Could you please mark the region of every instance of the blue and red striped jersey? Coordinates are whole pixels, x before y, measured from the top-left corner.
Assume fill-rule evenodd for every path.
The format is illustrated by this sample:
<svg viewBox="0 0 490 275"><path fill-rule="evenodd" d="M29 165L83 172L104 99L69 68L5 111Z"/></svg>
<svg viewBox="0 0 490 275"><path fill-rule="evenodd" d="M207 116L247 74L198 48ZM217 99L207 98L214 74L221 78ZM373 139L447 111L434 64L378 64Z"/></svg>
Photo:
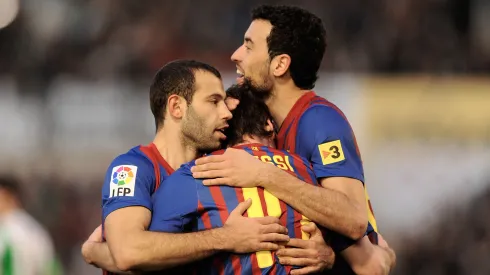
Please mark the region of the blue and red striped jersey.
<svg viewBox="0 0 490 275"><path fill-rule="evenodd" d="M174 171L161 155L155 145L152 143L147 146L140 145L129 150L127 153L120 155L114 159L107 170L102 191L102 225L104 229L104 222L107 216L114 211L121 208L133 206L142 206L147 208L152 212L153 206L151 198L154 192L158 189L162 182L168 178ZM104 274L114 274L109 272L104 272Z"/></svg>
<svg viewBox="0 0 490 275"><path fill-rule="evenodd" d="M195 163L191 162L182 166L166 180L164 185L153 195L153 213L152 220L149 230L154 231L171 232L175 233L184 232L194 232L223 226L229 214L240 203L251 197L252 205L247 211L248 217L277 216L282 224L288 228L290 237L307 239L308 235L301 231L301 223L306 222L307 218L262 188L238 188L226 186L203 186L202 180L194 179L190 170ZM263 251L255 253L238 255L229 253L220 254L192 265L193 274L289 274L291 267L282 266L278 261L274 252ZM316 178L309 162L294 154L264 146L260 144L248 144L235 147L246 151L264 162L270 163L308 183L316 185ZM214 153L219 155L224 150Z"/></svg>
<svg viewBox="0 0 490 275"><path fill-rule="evenodd" d="M295 104L285 119L280 128L277 139L277 147L299 155L307 159L312 165L317 179L328 177L345 177L357 179L364 184L366 201L368 208L368 217L369 223L367 233L372 243L377 243L377 224L365 184L363 165L359 148L352 128L343 112L334 104L310 91L304 94ZM341 251L355 242L338 235L333 234L331 240L337 240L336 244L331 246L337 251Z"/></svg>

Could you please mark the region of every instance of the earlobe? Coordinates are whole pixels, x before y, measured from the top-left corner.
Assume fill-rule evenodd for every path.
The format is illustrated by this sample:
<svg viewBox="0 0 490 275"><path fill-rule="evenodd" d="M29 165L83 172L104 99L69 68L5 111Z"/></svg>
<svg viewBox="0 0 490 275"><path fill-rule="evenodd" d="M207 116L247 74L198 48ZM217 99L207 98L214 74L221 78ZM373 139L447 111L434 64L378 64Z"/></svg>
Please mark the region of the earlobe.
<svg viewBox="0 0 490 275"><path fill-rule="evenodd" d="M275 57L273 62L274 68L273 75L277 77L280 77L286 74L288 70L291 63L291 59L289 55L285 54L282 54Z"/></svg>
<svg viewBox="0 0 490 275"><path fill-rule="evenodd" d="M168 99L167 103L168 109L169 114L173 117L178 119L182 118L184 113L183 106L182 106L185 100L179 96L177 95L171 95Z"/></svg>

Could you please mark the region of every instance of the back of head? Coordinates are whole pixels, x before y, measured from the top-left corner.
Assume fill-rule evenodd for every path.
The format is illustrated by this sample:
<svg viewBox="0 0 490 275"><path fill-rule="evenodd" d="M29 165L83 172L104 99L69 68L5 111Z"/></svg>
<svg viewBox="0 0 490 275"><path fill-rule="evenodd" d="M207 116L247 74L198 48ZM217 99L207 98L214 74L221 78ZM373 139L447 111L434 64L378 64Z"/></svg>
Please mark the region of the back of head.
<svg viewBox="0 0 490 275"><path fill-rule="evenodd" d="M205 63L193 60L178 60L165 64L156 74L150 88L150 104L151 110L154 116L157 130L163 126L163 122L165 118L165 113L168 97L174 94L181 96L190 104L196 89L195 84L195 75L196 71L201 71L211 73L221 80L221 75L217 69L210 65Z"/></svg>
<svg viewBox="0 0 490 275"><path fill-rule="evenodd" d="M234 85L227 89L227 96L228 96L238 99L240 102L236 109L232 111L233 117L228 122L229 126L225 131L227 146L233 146L244 141L243 137L246 135L262 138L269 138L273 136L274 131L267 131L266 128L268 121L273 121L272 117L267 106L263 100L253 94L257 94L250 85L246 84Z"/></svg>
<svg viewBox="0 0 490 275"><path fill-rule="evenodd" d="M302 89L310 89L314 88L318 76L318 72L326 49L326 31L320 18L308 11L298 7L280 5L276 6L270 5L262 5L252 10L252 20L265 20L271 23L272 29L267 40L269 55L270 60L279 54L286 54L290 56L291 62L289 69L290 74L296 86Z"/></svg>

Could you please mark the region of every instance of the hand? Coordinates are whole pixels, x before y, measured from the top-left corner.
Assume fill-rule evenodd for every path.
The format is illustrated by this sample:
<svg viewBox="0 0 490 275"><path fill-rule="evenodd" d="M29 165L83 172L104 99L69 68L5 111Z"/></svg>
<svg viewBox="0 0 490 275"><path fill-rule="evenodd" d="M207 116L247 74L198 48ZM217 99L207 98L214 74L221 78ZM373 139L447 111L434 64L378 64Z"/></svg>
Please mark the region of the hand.
<svg viewBox="0 0 490 275"><path fill-rule="evenodd" d="M249 199L248 200L239 204L230 214L222 229L226 232L224 238L226 247L225 250L235 253L246 253L269 250L268 251L279 249L278 243L287 243L290 239L287 233L287 228L281 225L279 219L275 217L249 218L241 216L251 205L253 200Z"/></svg>
<svg viewBox="0 0 490 275"><path fill-rule="evenodd" d="M87 242L103 242L102 229L102 225L99 225L91 234L87 240Z"/></svg>
<svg viewBox="0 0 490 275"><path fill-rule="evenodd" d="M229 111L232 111L236 109L239 103L239 100L235 98L227 96L225 100L225 104L226 104Z"/></svg>
<svg viewBox="0 0 490 275"><path fill-rule="evenodd" d="M259 181L268 178L264 175L268 175L268 168L277 169L273 166L262 162L243 150L229 148L221 155L215 155L203 157L196 160L196 165L191 168L194 178L206 178L203 182L204 185L227 185L235 187L257 187L260 183Z"/></svg>
<svg viewBox="0 0 490 275"><path fill-rule="evenodd" d="M102 225L99 225L91 234L88 238L83 244L81 250L82 255L86 263L94 265L94 262L91 256L92 256L92 250L94 245L92 244L97 243L101 243L103 242L102 233Z"/></svg>
<svg viewBox="0 0 490 275"><path fill-rule="evenodd" d="M291 270L291 274L295 275L302 274L308 274L322 271L327 268L331 268L333 266L335 259L335 255L333 251L325 242L321 232L314 223L311 222L306 225L302 226L302 231L310 234L310 240L295 239L291 239L286 248L278 250L276 254L278 257L281 264L288 265L300 266L303 268Z"/></svg>

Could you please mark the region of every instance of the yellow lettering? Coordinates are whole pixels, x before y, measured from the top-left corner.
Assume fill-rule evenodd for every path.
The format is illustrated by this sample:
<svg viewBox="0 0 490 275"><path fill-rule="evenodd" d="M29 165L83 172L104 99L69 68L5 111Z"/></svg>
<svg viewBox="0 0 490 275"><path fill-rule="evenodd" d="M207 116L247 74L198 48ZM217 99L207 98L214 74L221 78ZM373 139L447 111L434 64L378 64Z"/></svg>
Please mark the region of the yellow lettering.
<svg viewBox="0 0 490 275"><path fill-rule="evenodd" d="M289 169L285 163L284 164L284 160L282 156L278 155L274 155L273 158L274 162L278 168L282 169L283 170L289 170Z"/></svg>
<svg viewBox="0 0 490 275"><path fill-rule="evenodd" d="M270 163L273 164L272 161L271 157L267 155L264 155L260 157L261 160L266 163Z"/></svg>
<svg viewBox="0 0 490 275"><path fill-rule="evenodd" d="M290 165L289 156L285 156L285 160L286 164L291 171L294 172L294 170L291 164Z"/></svg>

